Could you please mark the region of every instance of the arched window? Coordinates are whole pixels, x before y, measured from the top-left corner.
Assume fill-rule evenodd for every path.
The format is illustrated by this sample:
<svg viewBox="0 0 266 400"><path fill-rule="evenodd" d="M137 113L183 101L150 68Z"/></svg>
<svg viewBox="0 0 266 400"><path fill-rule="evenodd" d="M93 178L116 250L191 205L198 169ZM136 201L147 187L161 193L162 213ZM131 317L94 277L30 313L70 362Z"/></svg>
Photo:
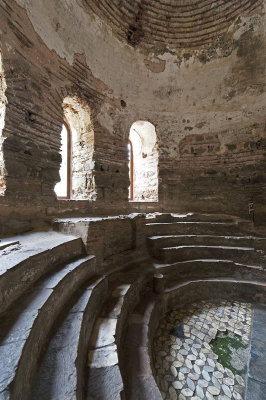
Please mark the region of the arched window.
<svg viewBox="0 0 266 400"><path fill-rule="evenodd" d="M134 201L158 201L158 148L156 131L154 125L147 121L136 121L131 127L129 137L131 148L132 161L130 169L132 194L132 198L128 197Z"/></svg>
<svg viewBox="0 0 266 400"><path fill-rule="evenodd" d="M61 134L61 155L62 159L59 173L60 175L60 181L56 184L55 188L55 192L58 198L62 198L69 199L70 197L71 174L71 136L70 131L66 124L63 124Z"/></svg>
<svg viewBox="0 0 266 400"><path fill-rule="evenodd" d="M70 143L68 147L69 155L67 158L69 163L68 169L64 164L64 171L69 170L68 189L69 193L67 197L73 200L96 200L96 193L94 173L94 132L90 108L85 102L80 100L77 96L69 96L64 99L63 104L64 119L68 128ZM64 192L66 192L66 185L64 182ZM55 190L57 192L57 183ZM62 162L64 161L62 157Z"/></svg>
<svg viewBox="0 0 266 400"><path fill-rule="evenodd" d="M130 182L129 191L129 200L133 200L134 187L133 186L133 174L134 170L133 157L133 150L131 141L129 139L127 148L128 152L128 158L129 164L128 162L129 172L129 178Z"/></svg>
<svg viewBox="0 0 266 400"><path fill-rule="evenodd" d="M4 75L3 65L2 61L1 52L0 55L0 196L4 196L6 188L6 183L5 179L6 173L4 159L3 150L3 146L4 138L2 132L3 134L3 130L5 123L5 116L6 106L7 100L5 95L6 87L6 83Z"/></svg>

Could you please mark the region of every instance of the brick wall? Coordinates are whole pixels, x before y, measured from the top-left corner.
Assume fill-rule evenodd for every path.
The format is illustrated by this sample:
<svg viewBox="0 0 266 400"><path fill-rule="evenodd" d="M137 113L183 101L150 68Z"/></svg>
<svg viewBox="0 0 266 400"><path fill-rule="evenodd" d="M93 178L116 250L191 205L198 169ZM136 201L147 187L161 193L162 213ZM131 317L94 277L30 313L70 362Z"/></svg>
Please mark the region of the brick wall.
<svg viewBox="0 0 266 400"><path fill-rule="evenodd" d="M57 215L119 214L135 210L173 209L177 211L222 211L247 216L247 203L252 197L258 221L265 221L266 210L265 199L265 136L266 94L265 88L266 42L264 33L266 24L261 1L247 2L247 8L232 11L230 20L217 35L208 35L208 43L196 48L189 46L180 48L173 43L170 49L153 41L153 52L140 44L131 45L120 35L114 34L107 24L94 15L94 11L78 0L67 2L61 0L45 3L41 0L0 0L1 52L7 87L5 93L7 98L3 150L6 174L6 193L0 199L0 234L30 229L33 220L48 219ZM159 157L159 202L150 204L128 202L129 175L128 171L127 146L131 124L138 120L150 121L156 128ZM60 135L64 117L62 103L67 97L78 98L90 111L90 118L81 129L86 136L92 136L92 124L94 135L94 155L89 147L78 148L83 160L75 171L79 181L75 190L75 200L64 201L55 199L54 187L59 178L60 156ZM85 200L82 196L94 198L94 184L91 174L93 168L95 177L96 201ZM81 138L79 144L93 141ZM236 3L231 1L229 9Z"/></svg>

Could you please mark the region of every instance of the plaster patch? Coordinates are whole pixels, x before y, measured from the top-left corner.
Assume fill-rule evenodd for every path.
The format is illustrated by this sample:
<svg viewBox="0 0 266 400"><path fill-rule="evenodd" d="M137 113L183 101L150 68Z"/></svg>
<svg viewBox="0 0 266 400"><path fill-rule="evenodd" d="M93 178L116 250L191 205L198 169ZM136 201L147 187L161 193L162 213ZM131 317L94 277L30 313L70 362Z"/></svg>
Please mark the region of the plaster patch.
<svg viewBox="0 0 266 400"><path fill-rule="evenodd" d="M158 58L152 60L146 59L144 59L144 62L148 70L149 69L151 72L156 73L160 73L164 71L165 70L166 62L165 60L162 60Z"/></svg>

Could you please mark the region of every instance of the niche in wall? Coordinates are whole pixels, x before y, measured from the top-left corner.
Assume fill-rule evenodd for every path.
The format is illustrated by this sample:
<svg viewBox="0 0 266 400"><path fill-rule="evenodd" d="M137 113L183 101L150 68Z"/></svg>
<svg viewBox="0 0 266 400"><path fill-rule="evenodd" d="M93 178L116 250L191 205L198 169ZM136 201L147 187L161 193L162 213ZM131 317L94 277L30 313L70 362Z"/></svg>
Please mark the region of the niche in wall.
<svg viewBox="0 0 266 400"><path fill-rule="evenodd" d="M62 161L60 173L60 182L56 185L55 190L58 197L63 197L75 200L96 200L96 193L94 173L94 131L91 116L91 109L85 102L80 100L77 96L69 96L64 99L63 104L64 118L66 122L62 131L61 138L62 146L61 150L62 156ZM58 188L63 189L64 193L68 192L67 196L58 195ZM66 176L69 176L68 181L66 185ZM68 140L71 143L67 144ZM64 167L64 172L61 171Z"/></svg>
<svg viewBox="0 0 266 400"><path fill-rule="evenodd" d="M3 196L5 194L6 186L6 182L5 178L6 174L4 159L3 148L4 137L3 136L3 132L5 121L5 115L7 99L5 95L6 87L6 83L4 75L3 65L1 53L0 54L0 196Z"/></svg>
<svg viewBox="0 0 266 400"><path fill-rule="evenodd" d="M130 153L131 157L129 161L129 174L130 178L129 199L135 201L158 201L158 148L156 131L154 125L147 121L137 121L131 126L129 138L131 149Z"/></svg>

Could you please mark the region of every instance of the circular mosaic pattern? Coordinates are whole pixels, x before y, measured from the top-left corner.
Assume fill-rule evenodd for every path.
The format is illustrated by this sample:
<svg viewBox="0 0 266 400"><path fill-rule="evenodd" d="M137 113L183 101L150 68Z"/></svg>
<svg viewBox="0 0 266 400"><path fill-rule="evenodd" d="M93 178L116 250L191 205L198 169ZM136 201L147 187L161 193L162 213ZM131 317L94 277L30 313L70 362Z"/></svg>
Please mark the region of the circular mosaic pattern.
<svg viewBox="0 0 266 400"><path fill-rule="evenodd" d="M156 380L163 399L171 400L200 399L211 399L225 400L232 399L239 400L244 399L246 374L248 360L252 313L252 309L250 304L236 302L232 303L226 301L216 304L203 301L181 310L175 310L166 315L159 325L153 344L154 363L156 374Z"/></svg>

